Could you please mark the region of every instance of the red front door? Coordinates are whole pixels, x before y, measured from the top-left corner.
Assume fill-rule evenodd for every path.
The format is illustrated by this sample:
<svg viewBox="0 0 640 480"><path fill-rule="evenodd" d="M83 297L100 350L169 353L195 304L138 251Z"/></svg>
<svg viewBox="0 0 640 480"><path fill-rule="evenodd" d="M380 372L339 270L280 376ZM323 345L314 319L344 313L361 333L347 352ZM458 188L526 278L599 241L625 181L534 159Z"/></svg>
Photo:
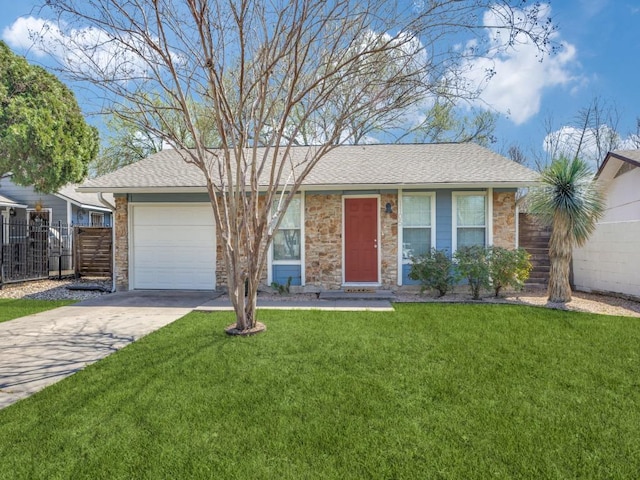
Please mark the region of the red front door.
<svg viewBox="0 0 640 480"><path fill-rule="evenodd" d="M378 282L378 207L376 198L347 198L345 204L345 282Z"/></svg>

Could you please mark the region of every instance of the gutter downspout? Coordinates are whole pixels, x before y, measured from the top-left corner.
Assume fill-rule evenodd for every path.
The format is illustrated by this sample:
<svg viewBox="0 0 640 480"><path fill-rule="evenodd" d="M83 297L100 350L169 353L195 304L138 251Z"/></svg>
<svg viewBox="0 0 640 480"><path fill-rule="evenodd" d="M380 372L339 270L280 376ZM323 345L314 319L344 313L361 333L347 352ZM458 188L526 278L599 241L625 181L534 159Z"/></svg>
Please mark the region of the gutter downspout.
<svg viewBox="0 0 640 480"><path fill-rule="evenodd" d="M116 207L104 199L102 192L98 192L97 195L99 201L105 206L111 210L112 217L110 222L112 226L112 244L114 247L116 243L115 226L115 221L114 214L115 216ZM111 292L116 292L116 275L115 268L116 264L115 253L115 248L113 248L112 257L112 281Z"/></svg>
<svg viewBox="0 0 640 480"><path fill-rule="evenodd" d="M101 203L108 208L113 212L116 210L116 207L108 202L108 201L104 199L102 192L98 192L97 195L98 199L100 202Z"/></svg>

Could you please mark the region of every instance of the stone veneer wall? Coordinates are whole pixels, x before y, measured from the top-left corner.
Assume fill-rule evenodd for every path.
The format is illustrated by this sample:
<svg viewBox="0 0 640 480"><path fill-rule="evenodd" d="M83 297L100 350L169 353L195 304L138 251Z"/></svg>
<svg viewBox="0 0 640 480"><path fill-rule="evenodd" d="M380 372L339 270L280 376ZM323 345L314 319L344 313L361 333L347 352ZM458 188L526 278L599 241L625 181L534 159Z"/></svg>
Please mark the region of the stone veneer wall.
<svg viewBox="0 0 640 480"><path fill-rule="evenodd" d="M332 195L307 193L305 200L305 267L306 273L305 282L307 286L325 289L340 289L342 282L342 196L338 194Z"/></svg>
<svg viewBox="0 0 640 480"><path fill-rule="evenodd" d="M216 288L220 288L227 289L227 271L225 263L224 248L223 241L218 228L216 226ZM266 284L267 280L267 262L265 262L265 266L261 278L261 283ZM259 206L263 206L263 200L261 196L259 199ZM221 200L219 197L218 201L221 207ZM262 244L264 247L264 240Z"/></svg>
<svg viewBox="0 0 640 480"><path fill-rule="evenodd" d="M307 193L305 200L305 264L307 286L322 289L340 289L342 284L342 196L338 194L332 195ZM381 264L381 283L386 288L396 288L398 275L397 254L398 217L397 194L382 194L380 200L380 215L382 259ZM116 209L114 216L115 240L115 282L117 291L129 290L128 201L126 197L115 197ZM509 248L515 248L515 192L493 192L493 235L494 245ZM216 282L218 286L226 286L226 271L221 237L217 231L216 274ZM391 203L393 213L389 214L385 213L386 203ZM266 281L266 271L262 281Z"/></svg>
<svg viewBox="0 0 640 480"><path fill-rule="evenodd" d="M515 248L516 244L516 223L515 211L516 203L515 192L493 192L493 245L511 249Z"/></svg>
<svg viewBox="0 0 640 480"><path fill-rule="evenodd" d="M398 268L398 196L395 194L382 194L380 200L380 209L379 214L380 224L381 259L381 282L384 288L388 289L397 288ZM386 204L391 203L392 213L386 213Z"/></svg>
<svg viewBox="0 0 640 480"><path fill-rule="evenodd" d="M115 283L117 291L124 291L129 290L129 254L128 231L128 199L125 197L115 197L115 203L116 209L114 214L115 244Z"/></svg>

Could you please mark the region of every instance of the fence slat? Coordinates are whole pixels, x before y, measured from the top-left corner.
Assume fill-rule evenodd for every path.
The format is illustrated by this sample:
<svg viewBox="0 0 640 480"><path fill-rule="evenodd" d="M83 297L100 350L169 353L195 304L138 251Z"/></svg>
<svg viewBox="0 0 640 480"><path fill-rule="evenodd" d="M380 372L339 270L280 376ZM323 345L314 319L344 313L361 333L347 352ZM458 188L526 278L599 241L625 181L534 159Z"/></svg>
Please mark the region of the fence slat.
<svg viewBox="0 0 640 480"><path fill-rule="evenodd" d="M75 272L77 276L111 276L112 272L112 231L111 227L75 227L74 237L75 253Z"/></svg>

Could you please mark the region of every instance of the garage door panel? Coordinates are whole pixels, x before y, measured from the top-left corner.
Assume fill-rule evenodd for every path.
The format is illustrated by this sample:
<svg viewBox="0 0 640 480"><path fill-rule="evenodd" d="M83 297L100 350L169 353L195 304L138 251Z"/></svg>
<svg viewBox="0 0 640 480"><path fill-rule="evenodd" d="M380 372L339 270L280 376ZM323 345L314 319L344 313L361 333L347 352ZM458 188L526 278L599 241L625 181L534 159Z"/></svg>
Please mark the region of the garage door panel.
<svg viewBox="0 0 640 480"><path fill-rule="evenodd" d="M172 206L165 205L161 206L153 206L145 207L137 206L134 216L134 221L137 226L158 226L165 227L188 226L209 226L213 224L213 213L210 206L199 206L195 209L185 206Z"/></svg>
<svg viewBox="0 0 640 480"><path fill-rule="evenodd" d="M158 226L145 226L141 227L137 227L135 234L136 246L152 247L157 246L173 246L185 248L195 248L202 247L202 238L211 238L211 226L184 226L177 230L175 226L166 227Z"/></svg>
<svg viewBox="0 0 640 480"><path fill-rule="evenodd" d="M139 289L203 289L210 290L215 288L215 231L210 205L190 204L164 205L134 205L132 209L133 251L133 287Z"/></svg>

